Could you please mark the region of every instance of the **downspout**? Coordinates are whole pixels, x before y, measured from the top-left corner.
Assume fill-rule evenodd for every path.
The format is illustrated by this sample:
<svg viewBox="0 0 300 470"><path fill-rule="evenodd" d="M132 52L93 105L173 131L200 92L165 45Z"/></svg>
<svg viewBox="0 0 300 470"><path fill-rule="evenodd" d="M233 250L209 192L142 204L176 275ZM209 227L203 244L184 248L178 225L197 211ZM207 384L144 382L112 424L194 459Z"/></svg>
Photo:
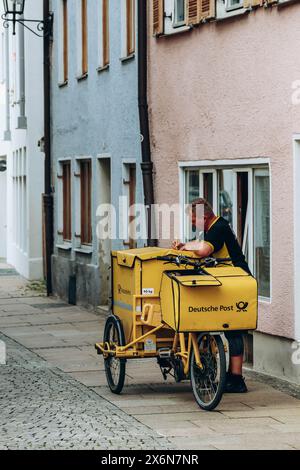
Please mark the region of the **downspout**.
<svg viewBox="0 0 300 470"><path fill-rule="evenodd" d="M4 141L9 141L11 140L10 119L10 70L9 49L9 33L8 29L6 29L5 34L5 45L6 75L5 79L6 83L6 129L4 133Z"/></svg>
<svg viewBox="0 0 300 470"><path fill-rule="evenodd" d="M148 246L157 246L157 240L152 237L152 229L155 221L152 220L152 210L154 203L153 167L153 163L151 159L151 153L148 110L147 89L148 60L147 51L147 33L148 29L147 24L147 8L148 2L142 0L137 2L138 4L138 101L140 125L142 160L141 166L143 179L144 196L144 200L147 211L147 240Z"/></svg>
<svg viewBox="0 0 300 470"><path fill-rule="evenodd" d="M25 46L24 44L25 34L23 25L19 24L18 39L19 37L19 98L20 114L18 117L18 124L17 129L27 129L27 119L25 113ZM19 18L22 20L25 19L23 15Z"/></svg>
<svg viewBox="0 0 300 470"><path fill-rule="evenodd" d="M44 192L43 196L44 216L45 256L45 267L47 290L47 294L49 297L52 293L52 265L53 243L53 205L52 182L51 173L52 169L51 160L51 131L50 127L51 123L50 96L51 72L50 67L50 47L52 39L52 26L50 26L50 4L49 0L43 0L43 15L44 25L47 25L43 41L43 66L44 78L43 82L44 86L44 150L45 154L44 171Z"/></svg>

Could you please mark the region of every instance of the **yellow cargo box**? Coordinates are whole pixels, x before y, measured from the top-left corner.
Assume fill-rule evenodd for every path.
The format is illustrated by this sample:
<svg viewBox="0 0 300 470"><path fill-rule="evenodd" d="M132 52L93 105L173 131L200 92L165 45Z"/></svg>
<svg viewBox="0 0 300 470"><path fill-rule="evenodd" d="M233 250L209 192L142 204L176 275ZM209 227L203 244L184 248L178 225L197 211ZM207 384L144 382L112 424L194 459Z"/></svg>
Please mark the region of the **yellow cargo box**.
<svg viewBox="0 0 300 470"><path fill-rule="evenodd" d="M253 330L257 328L258 293L256 280L240 268L230 266L205 269L205 274L196 274L193 270L177 271L167 271L163 273L160 293L162 317L164 322L177 332L219 331L238 330Z"/></svg>
<svg viewBox="0 0 300 470"><path fill-rule="evenodd" d="M117 251L112 252L112 275L113 313L119 317L123 325L125 334L126 342L129 342L132 338L134 316L141 312L143 307L146 303L159 304L159 296L162 276L163 272L172 266L172 270L181 269L185 267L177 268L173 265L167 265L162 261L157 260L157 256L166 256L170 254L178 254L178 252L173 250L153 247L146 248ZM143 296L140 302L137 302L136 308L136 312L133 311L134 305L134 296ZM140 328L143 333L145 329Z"/></svg>

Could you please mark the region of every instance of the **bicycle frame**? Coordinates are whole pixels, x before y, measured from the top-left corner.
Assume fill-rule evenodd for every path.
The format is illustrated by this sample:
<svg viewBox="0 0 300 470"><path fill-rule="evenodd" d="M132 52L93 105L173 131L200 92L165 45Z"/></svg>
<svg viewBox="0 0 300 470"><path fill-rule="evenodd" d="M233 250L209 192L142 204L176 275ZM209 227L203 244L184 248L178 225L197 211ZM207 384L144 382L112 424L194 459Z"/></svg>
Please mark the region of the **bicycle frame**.
<svg viewBox="0 0 300 470"><path fill-rule="evenodd" d="M144 343L145 339L154 335L159 331L163 329L171 330L166 324L161 322L146 333L137 337L136 332L138 326L150 326L145 322L143 322L142 312L138 311L137 306L138 301L160 298L157 296L134 295L133 298L133 318L132 341L124 346L116 346L112 350L110 344L106 343L97 343L96 348L105 358L112 356L125 359L157 357L159 356L159 350L153 351L146 351L137 348L140 343ZM198 347L197 333L176 333L174 330L174 338L160 338L160 342L172 342L171 352L175 357L179 357L183 363L185 376L189 371L192 348L194 349L195 357L198 367L203 368ZM178 352L178 347L181 350Z"/></svg>

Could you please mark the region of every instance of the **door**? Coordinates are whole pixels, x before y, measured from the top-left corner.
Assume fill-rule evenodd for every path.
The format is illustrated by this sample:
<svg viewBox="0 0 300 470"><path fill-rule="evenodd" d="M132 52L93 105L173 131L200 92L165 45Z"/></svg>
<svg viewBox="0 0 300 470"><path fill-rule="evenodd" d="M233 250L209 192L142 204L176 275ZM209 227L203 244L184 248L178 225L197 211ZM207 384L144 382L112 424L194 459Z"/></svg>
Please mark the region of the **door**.
<svg viewBox="0 0 300 470"><path fill-rule="evenodd" d="M7 171L2 169L7 166L3 164L0 168L0 202L1 200L0 209L0 258L6 258L7 248Z"/></svg>

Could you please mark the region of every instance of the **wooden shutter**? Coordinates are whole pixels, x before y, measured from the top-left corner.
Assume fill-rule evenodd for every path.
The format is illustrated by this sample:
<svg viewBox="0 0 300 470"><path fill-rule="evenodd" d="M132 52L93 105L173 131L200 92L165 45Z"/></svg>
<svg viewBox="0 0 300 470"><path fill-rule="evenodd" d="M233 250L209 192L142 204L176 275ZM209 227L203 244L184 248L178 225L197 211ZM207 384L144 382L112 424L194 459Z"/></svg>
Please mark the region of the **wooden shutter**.
<svg viewBox="0 0 300 470"><path fill-rule="evenodd" d="M63 177L62 175L63 181L63 239L69 241L72 239L71 224L71 163L66 161L63 165Z"/></svg>
<svg viewBox="0 0 300 470"><path fill-rule="evenodd" d="M243 5L244 8L256 7L257 6L262 6L264 2L264 0L244 0Z"/></svg>
<svg viewBox="0 0 300 470"><path fill-rule="evenodd" d="M135 2L132 0L126 0L126 13L127 35L127 56L128 56L132 55L135 51Z"/></svg>
<svg viewBox="0 0 300 470"><path fill-rule="evenodd" d="M215 0L200 0L200 20L208 19L216 17L215 16Z"/></svg>
<svg viewBox="0 0 300 470"><path fill-rule="evenodd" d="M102 37L103 45L103 66L107 66L109 64L110 60L110 55L109 34L109 0L103 0L102 9L102 15L103 35L103 39Z"/></svg>
<svg viewBox="0 0 300 470"><path fill-rule="evenodd" d="M64 81L65 83L68 79L68 6L67 1L69 0L63 0L63 74Z"/></svg>
<svg viewBox="0 0 300 470"><path fill-rule="evenodd" d="M201 0L187 0L186 3L186 7L187 11L186 15L187 21L187 25L191 25L196 24L200 22L200 4Z"/></svg>
<svg viewBox="0 0 300 470"><path fill-rule="evenodd" d="M152 0L153 2L153 34L157 36L163 34L164 30L164 0Z"/></svg>
<svg viewBox="0 0 300 470"><path fill-rule="evenodd" d="M80 175L81 197L81 243L87 245L92 244L92 234L91 211L91 160L84 161L86 160L80 162Z"/></svg>
<svg viewBox="0 0 300 470"><path fill-rule="evenodd" d="M81 19L82 23L81 28L82 26L82 73L83 75L87 73L88 71L88 44L87 35L88 31L87 18L87 0L82 0L82 17Z"/></svg>

